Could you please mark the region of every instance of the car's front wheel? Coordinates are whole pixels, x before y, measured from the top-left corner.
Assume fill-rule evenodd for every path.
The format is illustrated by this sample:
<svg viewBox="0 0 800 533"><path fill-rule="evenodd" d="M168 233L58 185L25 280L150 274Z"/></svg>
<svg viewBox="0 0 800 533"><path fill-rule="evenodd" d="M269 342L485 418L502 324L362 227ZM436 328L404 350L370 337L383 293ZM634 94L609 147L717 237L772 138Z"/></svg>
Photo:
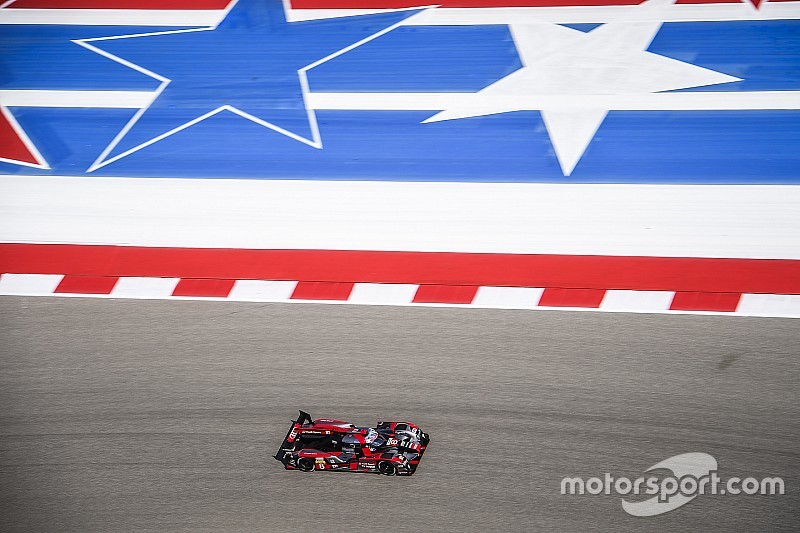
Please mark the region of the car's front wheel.
<svg viewBox="0 0 800 533"><path fill-rule="evenodd" d="M306 457L302 457L297 462L297 466L298 470L305 472L311 472L314 468L314 461Z"/></svg>
<svg viewBox="0 0 800 533"><path fill-rule="evenodd" d="M396 474L396 468L394 464L387 461L383 461L378 464L378 469L381 474L389 476L392 476Z"/></svg>

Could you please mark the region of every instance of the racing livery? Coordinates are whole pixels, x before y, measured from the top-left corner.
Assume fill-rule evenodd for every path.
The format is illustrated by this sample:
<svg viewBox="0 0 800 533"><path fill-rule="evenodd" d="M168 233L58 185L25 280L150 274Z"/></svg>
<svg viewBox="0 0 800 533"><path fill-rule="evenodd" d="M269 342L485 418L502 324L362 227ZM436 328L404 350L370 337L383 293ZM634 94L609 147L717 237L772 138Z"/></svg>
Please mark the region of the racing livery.
<svg viewBox="0 0 800 533"><path fill-rule="evenodd" d="M283 463L286 469L308 472L316 470L322 470L379 473L385 475L413 475L431 439L415 424L409 422L381 421L374 427L359 427L344 421L333 419L312 419L308 413L300 410L298 419L294 421L279 450L274 457Z"/></svg>

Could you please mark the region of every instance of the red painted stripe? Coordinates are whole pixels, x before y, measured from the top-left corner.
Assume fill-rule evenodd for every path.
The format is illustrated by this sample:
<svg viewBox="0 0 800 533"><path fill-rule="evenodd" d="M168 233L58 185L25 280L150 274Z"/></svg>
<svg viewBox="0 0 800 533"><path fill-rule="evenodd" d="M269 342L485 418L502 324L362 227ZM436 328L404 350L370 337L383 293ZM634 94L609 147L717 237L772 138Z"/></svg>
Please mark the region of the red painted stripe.
<svg viewBox="0 0 800 533"><path fill-rule="evenodd" d="M599 308L606 291L601 289L552 288L546 288L543 292L538 305L541 306L565 307Z"/></svg>
<svg viewBox="0 0 800 533"><path fill-rule="evenodd" d="M78 245L10 244L0 244L0 272L16 273L232 279L249 279L351 282L580 288L800 294L800 260L788 260L591 256L361 251L205 249Z"/></svg>
<svg viewBox="0 0 800 533"><path fill-rule="evenodd" d="M2 158L14 161L35 164L39 163L28 148L12 124L3 112L0 112L0 158Z"/></svg>
<svg viewBox="0 0 800 533"><path fill-rule="evenodd" d="M154 10L221 10L227 7L229 0L17 0L7 8L42 9L131 9ZM440 0L438 6L445 8L531 7L594 6L638 5L644 0ZM412 0L295 0L291 2L293 9L385 9L417 7L425 3ZM680 4L707 4L740 3L744 0L676 0ZM764 0L753 0L756 6ZM775 2L797 0L769 0Z"/></svg>
<svg viewBox="0 0 800 533"><path fill-rule="evenodd" d="M726 3L741 3L746 0L714 0L714 2L710 2L709 0L676 0L675 4L708 4L713 3L717 4Z"/></svg>
<svg viewBox="0 0 800 533"><path fill-rule="evenodd" d="M299 281L290 299L316 300L348 300L353 288L354 283L325 282L319 282Z"/></svg>
<svg viewBox="0 0 800 533"><path fill-rule="evenodd" d="M431 303L454 304L470 304L473 300L478 290L478 286L450 285L420 285L412 301L415 303Z"/></svg>
<svg viewBox="0 0 800 533"><path fill-rule="evenodd" d="M741 296L741 293L718 293L696 292L677 292L674 297L670 308L671 310L700 311L735 312Z"/></svg>
<svg viewBox="0 0 800 533"><path fill-rule="evenodd" d="M167 9L182 10L223 9L228 5L228 0L17 0L8 8L63 9ZM440 0L438 6L452 8L520 7L587 6L618 5L636 5L644 0ZM383 9L417 7L427 4L412 0L292 0L291 4L294 9ZM717 3L717 1L706 0L705 3Z"/></svg>
<svg viewBox="0 0 800 533"><path fill-rule="evenodd" d="M17 0L7 8L48 9L130 9L153 10L221 10L227 7L229 0Z"/></svg>
<svg viewBox="0 0 800 533"><path fill-rule="evenodd" d="M174 296L197 297L218 297L222 298L227 297L233 287L235 280L229 279L181 279L177 284L172 294Z"/></svg>
<svg viewBox="0 0 800 533"><path fill-rule="evenodd" d="M118 280L118 277L102 276L84 276L66 275L55 289L54 293L81 294L110 294Z"/></svg>
<svg viewBox="0 0 800 533"><path fill-rule="evenodd" d="M632 5L640 4L643 0L440 0L434 3L443 8L477 8L500 7L543 7L576 6ZM417 7L425 4L424 2L409 0L292 0L292 7L296 9L386 9L398 8Z"/></svg>

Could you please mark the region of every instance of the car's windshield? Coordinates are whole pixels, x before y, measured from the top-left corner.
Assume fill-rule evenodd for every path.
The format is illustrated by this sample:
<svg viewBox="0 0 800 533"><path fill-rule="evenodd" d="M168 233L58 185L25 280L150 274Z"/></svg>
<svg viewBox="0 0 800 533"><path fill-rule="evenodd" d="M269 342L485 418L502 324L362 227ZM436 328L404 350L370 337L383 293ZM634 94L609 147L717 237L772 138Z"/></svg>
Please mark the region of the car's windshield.
<svg viewBox="0 0 800 533"><path fill-rule="evenodd" d="M366 445L372 448L376 448L382 446L386 441L378 433L375 429L369 428L365 437L365 441Z"/></svg>

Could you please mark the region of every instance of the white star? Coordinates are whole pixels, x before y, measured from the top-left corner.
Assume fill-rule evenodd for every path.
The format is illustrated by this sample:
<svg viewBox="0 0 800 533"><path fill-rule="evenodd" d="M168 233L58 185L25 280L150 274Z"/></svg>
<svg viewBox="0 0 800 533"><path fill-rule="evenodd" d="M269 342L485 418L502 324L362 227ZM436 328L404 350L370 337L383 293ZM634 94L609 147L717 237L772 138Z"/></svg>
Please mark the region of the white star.
<svg viewBox="0 0 800 533"><path fill-rule="evenodd" d="M540 111L564 176L571 174L610 109L596 105L598 95L636 95L740 81L738 78L646 51L661 26L661 22L613 22L602 25L588 33L553 24L513 24L509 26L523 67L462 101L427 119L425 123L510 112L531 108L519 103L527 98L550 101L554 105L541 107ZM641 6L657 7L671 4L673 0L650 0Z"/></svg>

